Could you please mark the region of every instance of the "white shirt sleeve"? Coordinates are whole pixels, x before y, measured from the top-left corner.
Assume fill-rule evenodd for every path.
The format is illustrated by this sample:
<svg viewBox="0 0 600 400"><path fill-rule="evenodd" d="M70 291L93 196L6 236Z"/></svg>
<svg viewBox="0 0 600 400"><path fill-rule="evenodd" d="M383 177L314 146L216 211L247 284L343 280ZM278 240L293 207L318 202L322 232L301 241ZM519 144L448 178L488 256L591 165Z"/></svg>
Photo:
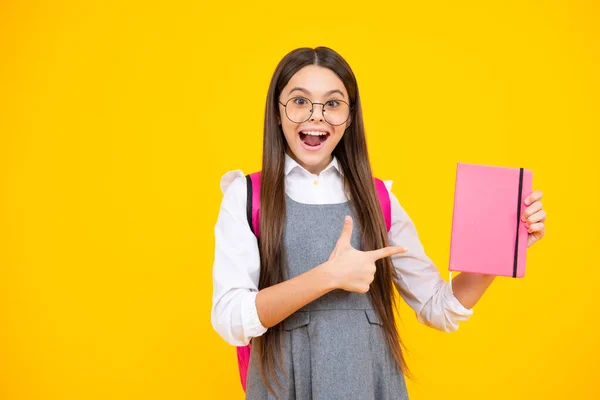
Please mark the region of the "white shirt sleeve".
<svg viewBox="0 0 600 400"><path fill-rule="evenodd" d="M215 250L213 270L213 291L211 317L212 326L225 341L234 346L244 346L248 344L251 338L260 336L268 330L260 323L255 303L255 299L258 292L258 284L260 272L260 259L257 239L249 227L246 214L246 179L242 171L236 170L227 173L222 177L220 186L224 195L221 204L216 224L214 229L215 239Z"/></svg>
<svg viewBox="0 0 600 400"><path fill-rule="evenodd" d="M398 274L398 280L395 285L401 296L415 312L418 320L426 325L439 330L449 332L457 330L459 321L466 321L473 313L473 309L466 309L452 293L451 283L442 279L437 268L425 252L419 238L416 227L391 190L392 181L384 181L390 195L392 223L389 235L390 245L401 245L407 248L407 252L392 256L392 262Z"/></svg>

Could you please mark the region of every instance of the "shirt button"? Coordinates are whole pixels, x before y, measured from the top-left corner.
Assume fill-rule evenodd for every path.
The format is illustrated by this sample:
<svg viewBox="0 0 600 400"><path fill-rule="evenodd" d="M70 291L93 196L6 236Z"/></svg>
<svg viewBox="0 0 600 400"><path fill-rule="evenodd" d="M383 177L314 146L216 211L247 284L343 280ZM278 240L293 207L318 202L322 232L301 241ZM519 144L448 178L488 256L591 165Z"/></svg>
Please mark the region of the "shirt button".
<svg viewBox="0 0 600 400"><path fill-rule="evenodd" d="M313 182L315 186L318 185L318 181L316 180Z"/></svg>

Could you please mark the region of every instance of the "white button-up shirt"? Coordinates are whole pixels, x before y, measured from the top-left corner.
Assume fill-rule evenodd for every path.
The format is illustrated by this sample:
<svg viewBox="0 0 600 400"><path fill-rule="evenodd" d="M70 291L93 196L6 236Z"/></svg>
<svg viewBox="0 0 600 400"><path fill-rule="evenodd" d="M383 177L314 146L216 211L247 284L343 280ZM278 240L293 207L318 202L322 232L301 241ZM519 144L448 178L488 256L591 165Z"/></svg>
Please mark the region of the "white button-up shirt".
<svg viewBox="0 0 600 400"><path fill-rule="evenodd" d="M220 185L224 195L215 227L215 253L213 271L213 291L211 319L214 328L222 338L232 345L239 346L247 345L251 338L264 334L267 329L260 322L255 304L260 272L260 260L257 240L249 226L246 211L246 199L247 195L245 174L239 169L223 174ZM390 195L391 205L391 228L388 234L390 245L401 245L407 247L407 252L392 256L391 260L398 273L398 280L394 282L399 294L415 312L419 321L436 329L449 332L458 329L458 322L469 318L474 311L464 307L453 294L450 282L441 278L439 271L424 251L413 222L399 203L398 199L391 191L392 181L384 181ZM324 171L318 175L310 173L286 154L285 165L285 191L296 202L312 204L333 204L347 201L343 188L343 173L335 157Z"/></svg>

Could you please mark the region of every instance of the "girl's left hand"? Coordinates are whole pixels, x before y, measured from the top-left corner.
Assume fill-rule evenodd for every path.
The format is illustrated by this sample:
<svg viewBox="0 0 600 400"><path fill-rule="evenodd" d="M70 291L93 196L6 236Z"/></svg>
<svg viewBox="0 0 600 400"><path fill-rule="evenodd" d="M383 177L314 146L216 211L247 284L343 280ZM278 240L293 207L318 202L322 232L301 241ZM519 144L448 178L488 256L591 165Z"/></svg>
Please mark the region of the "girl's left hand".
<svg viewBox="0 0 600 400"><path fill-rule="evenodd" d="M543 195L542 191L536 190L529 195L525 200L525 205L528 206L522 214L522 220L528 229L529 234L528 237L528 247L530 247L545 236L545 227L546 213L542 206L541 199Z"/></svg>

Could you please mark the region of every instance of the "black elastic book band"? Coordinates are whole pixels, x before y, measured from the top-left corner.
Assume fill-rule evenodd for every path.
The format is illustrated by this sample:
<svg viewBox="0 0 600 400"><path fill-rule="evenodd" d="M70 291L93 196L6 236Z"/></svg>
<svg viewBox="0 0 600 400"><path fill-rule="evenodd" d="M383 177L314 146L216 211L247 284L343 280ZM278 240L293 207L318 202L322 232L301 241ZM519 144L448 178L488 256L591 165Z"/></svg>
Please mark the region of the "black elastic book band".
<svg viewBox="0 0 600 400"><path fill-rule="evenodd" d="M516 277L517 273L518 254L519 240L519 233L521 214L521 201L522 195L523 177L524 169L520 167L519 186L518 194L517 215L517 223L516 234L515 247L514 258L513 273L513 277Z"/></svg>
<svg viewBox="0 0 600 400"><path fill-rule="evenodd" d="M246 175L247 191L247 203L246 207L247 217L248 223L252 232L255 234L252 221L252 206L253 202L252 195L252 187L253 189L252 181L250 175Z"/></svg>

